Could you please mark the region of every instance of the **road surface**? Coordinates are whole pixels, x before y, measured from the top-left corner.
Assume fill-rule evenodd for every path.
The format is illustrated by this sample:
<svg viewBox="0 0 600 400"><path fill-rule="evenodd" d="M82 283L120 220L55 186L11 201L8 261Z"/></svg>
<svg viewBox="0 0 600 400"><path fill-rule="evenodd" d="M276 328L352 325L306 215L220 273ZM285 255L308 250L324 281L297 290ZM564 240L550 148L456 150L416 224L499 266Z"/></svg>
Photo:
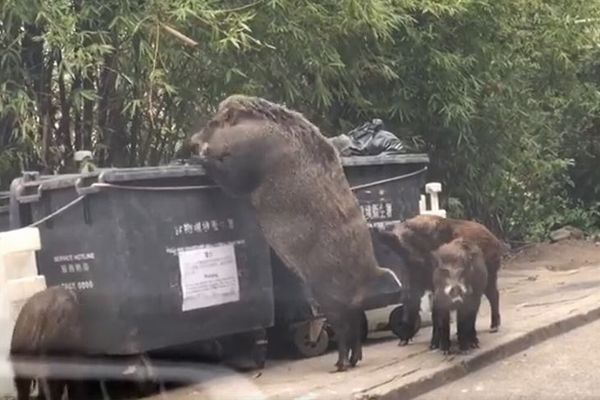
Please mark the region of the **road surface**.
<svg viewBox="0 0 600 400"><path fill-rule="evenodd" d="M600 320L587 325L537 345L523 352L468 375L461 379L418 397L417 400L443 400L447 399L476 400L564 399L577 400L600 399L600 349L599 342Z"/></svg>

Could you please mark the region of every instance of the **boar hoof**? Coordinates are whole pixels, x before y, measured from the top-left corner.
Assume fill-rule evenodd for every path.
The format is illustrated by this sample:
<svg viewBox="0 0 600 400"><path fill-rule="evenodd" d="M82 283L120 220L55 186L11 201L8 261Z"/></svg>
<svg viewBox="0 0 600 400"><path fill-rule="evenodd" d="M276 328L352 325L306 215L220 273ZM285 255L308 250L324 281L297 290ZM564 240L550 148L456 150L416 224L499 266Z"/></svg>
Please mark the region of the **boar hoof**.
<svg viewBox="0 0 600 400"><path fill-rule="evenodd" d="M401 346L405 346L409 344L410 340L408 339L402 339L400 340L398 345Z"/></svg>
<svg viewBox="0 0 600 400"><path fill-rule="evenodd" d="M348 370L349 365L348 361L337 361L335 365L336 369L337 370L333 372L343 372Z"/></svg>
<svg viewBox="0 0 600 400"><path fill-rule="evenodd" d="M448 343L442 343L439 348L444 353L442 354L446 355L450 354L451 348L450 344Z"/></svg>
<svg viewBox="0 0 600 400"><path fill-rule="evenodd" d="M408 341L413 339L416 333L414 330L405 327L400 330L398 330L398 334L397 335L400 339L404 341Z"/></svg>
<svg viewBox="0 0 600 400"><path fill-rule="evenodd" d="M350 359L350 365L351 367L355 367L358 363L358 362L362 360L362 351L353 351L351 356Z"/></svg>
<svg viewBox="0 0 600 400"><path fill-rule="evenodd" d="M501 324L500 320L500 316L499 315L495 317L492 317L491 325L490 326L490 332L493 333L494 333L498 332Z"/></svg>

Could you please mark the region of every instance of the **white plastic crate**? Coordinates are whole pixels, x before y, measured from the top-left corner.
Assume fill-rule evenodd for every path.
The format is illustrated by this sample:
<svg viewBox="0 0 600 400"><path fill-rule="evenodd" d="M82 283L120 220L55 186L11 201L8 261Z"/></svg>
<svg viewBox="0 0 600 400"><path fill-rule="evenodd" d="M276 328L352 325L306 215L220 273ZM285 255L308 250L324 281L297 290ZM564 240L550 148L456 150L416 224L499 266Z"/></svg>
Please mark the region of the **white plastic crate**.
<svg viewBox="0 0 600 400"><path fill-rule="evenodd" d="M0 255L12 253L15 253L40 250L41 246L40 236L38 228L32 227L24 228L0 232Z"/></svg>
<svg viewBox="0 0 600 400"><path fill-rule="evenodd" d="M46 288L45 277L38 275L36 256L35 252L42 247L38 228L23 228L15 230L0 232L0 326L4 327L0 334L0 358L5 362L0 364L7 365L11 338L15 321L24 303L34 294ZM10 396L14 397L15 391L12 381L12 370L7 369L0 379L0 397Z"/></svg>
<svg viewBox="0 0 600 400"><path fill-rule="evenodd" d="M44 276L36 275L7 281L5 285L6 299L9 306L9 316L14 324L23 305L30 297L46 288L46 281Z"/></svg>

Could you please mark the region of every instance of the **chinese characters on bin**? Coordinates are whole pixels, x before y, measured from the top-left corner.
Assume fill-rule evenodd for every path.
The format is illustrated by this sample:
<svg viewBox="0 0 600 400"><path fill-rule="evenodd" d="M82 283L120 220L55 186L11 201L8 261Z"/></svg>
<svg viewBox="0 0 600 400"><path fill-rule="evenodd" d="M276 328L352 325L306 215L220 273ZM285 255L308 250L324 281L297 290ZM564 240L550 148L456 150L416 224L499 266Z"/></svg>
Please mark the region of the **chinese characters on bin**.
<svg viewBox="0 0 600 400"><path fill-rule="evenodd" d="M234 230L234 219L229 218L225 220L208 220L200 221L192 223L186 223L178 225L174 227L175 232L175 236L188 235L196 233L202 233L215 232L229 230Z"/></svg>
<svg viewBox="0 0 600 400"><path fill-rule="evenodd" d="M365 204L361 204L360 207L363 214L367 220L374 219L385 219L392 218L392 202L379 202L377 203Z"/></svg>

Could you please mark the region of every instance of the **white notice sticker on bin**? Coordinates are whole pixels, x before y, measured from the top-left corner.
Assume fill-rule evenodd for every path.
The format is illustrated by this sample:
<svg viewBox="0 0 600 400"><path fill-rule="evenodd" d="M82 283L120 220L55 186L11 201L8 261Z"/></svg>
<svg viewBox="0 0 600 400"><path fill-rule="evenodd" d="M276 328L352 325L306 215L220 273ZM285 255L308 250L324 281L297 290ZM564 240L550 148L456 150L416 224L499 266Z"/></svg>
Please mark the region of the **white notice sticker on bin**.
<svg viewBox="0 0 600 400"><path fill-rule="evenodd" d="M182 310L186 311L239 301L240 297L239 286L234 244L225 244L216 246L179 252L179 262L183 297Z"/></svg>

